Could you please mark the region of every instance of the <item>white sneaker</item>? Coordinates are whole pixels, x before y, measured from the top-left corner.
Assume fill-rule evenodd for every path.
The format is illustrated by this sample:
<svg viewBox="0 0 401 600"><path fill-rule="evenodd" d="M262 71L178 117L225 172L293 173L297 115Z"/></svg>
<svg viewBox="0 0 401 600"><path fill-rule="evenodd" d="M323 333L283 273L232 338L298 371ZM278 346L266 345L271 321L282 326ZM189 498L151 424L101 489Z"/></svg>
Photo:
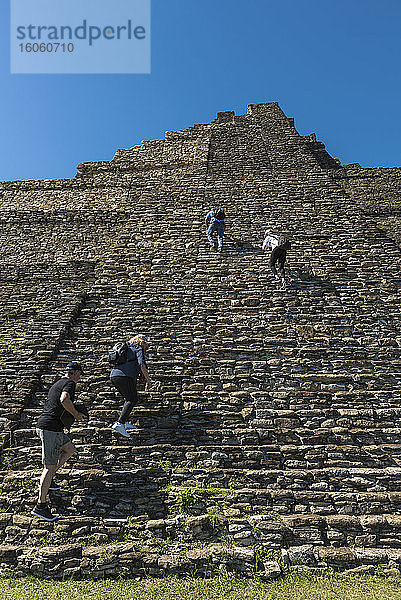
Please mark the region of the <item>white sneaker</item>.
<svg viewBox="0 0 401 600"><path fill-rule="evenodd" d="M126 429L125 425L118 422L117 422L112 425L112 429L118 433L119 433L125 437L129 438L130 437L126 430Z"/></svg>
<svg viewBox="0 0 401 600"><path fill-rule="evenodd" d="M126 422L125 425L125 427L127 431L129 430L133 430L137 429L137 426L136 426L129 422Z"/></svg>

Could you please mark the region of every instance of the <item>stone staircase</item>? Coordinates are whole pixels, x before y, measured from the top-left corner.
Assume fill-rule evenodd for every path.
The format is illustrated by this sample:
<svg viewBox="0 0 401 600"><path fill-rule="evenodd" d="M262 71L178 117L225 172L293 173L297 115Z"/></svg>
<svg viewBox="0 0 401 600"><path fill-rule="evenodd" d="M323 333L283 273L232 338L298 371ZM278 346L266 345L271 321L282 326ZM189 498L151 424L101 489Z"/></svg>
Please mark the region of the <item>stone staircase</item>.
<svg viewBox="0 0 401 600"><path fill-rule="evenodd" d="M343 169L312 136L301 136L276 103L249 106L246 116L220 112L213 123L167 133L165 139L118 151L112 161L79 165L75 180L12 182L0 183L2 309L0 315L2 365L0 375L1 418L0 571L58 577L103 576L197 572L204 575L224 568L271 579L291 568L316 572L329 568L370 571L379 566L391 573L401 565L401 501L400 314L401 252L393 239L379 228L376 216L359 208L340 179ZM79 397L89 407L90 421L70 431L78 452L60 473L61 491L51 492L51 504L61 518L53 525L31 518L41 467L35 423L47 392L72 358L85 364L85 376L78 386ZM138 427L128 440L117 436L110 428L122 404L108 382L107 350L115 341L145 331L151 340L148 362L155 385L150 393L142 392L132 420ZM260 250L265 228L286 233L293 243L288 259L290 283L281 291L269 273L268 258ZM203 217L214 204L223 204L228 216L224 252L220 256L208 250Z"/></svg>

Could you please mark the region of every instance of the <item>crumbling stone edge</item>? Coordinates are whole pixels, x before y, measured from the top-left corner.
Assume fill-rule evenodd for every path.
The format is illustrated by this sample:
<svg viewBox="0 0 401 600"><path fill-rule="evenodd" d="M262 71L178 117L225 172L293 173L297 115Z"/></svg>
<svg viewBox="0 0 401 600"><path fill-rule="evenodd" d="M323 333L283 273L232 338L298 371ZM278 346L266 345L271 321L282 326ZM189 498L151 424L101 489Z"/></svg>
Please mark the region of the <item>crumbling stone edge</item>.
<svg viewBox="0 0 401 600"><path fill-rule="evenodd" d="M80 579L125 578L133 578L149 576L155 577L188 575L206 577L229 572L250 578L256 576L265 581L274 580L292 573L323 574L330 571L337 571L349 574L377 573L387 576L399 576L401 567L401 549L374 549L342 547L315 547L308 545L292 547L278 551L273 551L218 544L205 545L186 549L172 547L165 553L156 552L155 549L145 547L138 550L137 544L125 543L105 546L84 546L80 544L73 544L55 547L31 548L4 544L0 549L0 576L20 578L29 575L40 578L60 580L72 578Z"/></svg>

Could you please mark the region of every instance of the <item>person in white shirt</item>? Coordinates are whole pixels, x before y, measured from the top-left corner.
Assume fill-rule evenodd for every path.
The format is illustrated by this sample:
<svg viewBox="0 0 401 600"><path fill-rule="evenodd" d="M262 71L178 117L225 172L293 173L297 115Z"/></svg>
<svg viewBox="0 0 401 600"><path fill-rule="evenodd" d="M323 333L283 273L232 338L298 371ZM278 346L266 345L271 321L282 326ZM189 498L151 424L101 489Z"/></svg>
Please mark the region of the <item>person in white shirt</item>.
<svg viewBox="0 0 401 600"><path fill-rule="evenodd" d="M265 233L265 238L262 245L262 251L273 250L276 246L277 248L278 244L279 236L271 233L268 229Z"/></svg>
<svg viewBox="0 0 401 600"><path fill-rule="evenodd" d="M270 263L270 267L273 274L277 279L281 279L281 288L284 289L286 285L285 278L285 264L287 252L291 247L291 243L284 235L277 236L270 233L270 231L265 231L265 239L262 246L263 252L271 248ZM276 266L277 265L280 275L278 274Z"/></svg>

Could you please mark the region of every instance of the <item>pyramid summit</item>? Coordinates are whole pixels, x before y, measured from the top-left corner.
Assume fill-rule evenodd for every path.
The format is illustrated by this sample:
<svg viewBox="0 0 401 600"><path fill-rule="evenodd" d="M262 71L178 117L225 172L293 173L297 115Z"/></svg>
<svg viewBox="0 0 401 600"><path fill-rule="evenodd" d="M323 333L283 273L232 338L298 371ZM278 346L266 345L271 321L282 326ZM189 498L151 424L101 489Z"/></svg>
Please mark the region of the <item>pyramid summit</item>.
<svg viewBox="0 0 401 600"><path fill-rule="evenodd" d="M276 103L249 105L245 116L221 111L213 122L166 134L165 138L118 150L111 161L79 164L75 179L0 182L2 262L1 308L0 435L2 440L0 513L3 570L47 576L108 576L197 572L204 574L223 568L273 579L292 566L305 569L399 568L401 563L400 428L400 208L401 168L362 168L359 164L341 165L312 134L302 136ZM57 522L45 524L30 516L41 468L40 443L34 428L48 391L72 360L81 363L85 374L78 386L79 398L89 407L90 422L70 430L78 452L59 473L61 491L51 493L51 508L61 516ZM150 392L141 391L131 416L136 428L127 439L115 436L110 426L121 410L121 399L109 384L108 350L117 341L141 331L149 338L148 366L155 384ZM261 246L266 228L283 233L293 242L287 264L290 282L283 291L276 284ZM209 252L204 223L207 210L219 204L226 209L226 229L222 254Z"/></svg>

